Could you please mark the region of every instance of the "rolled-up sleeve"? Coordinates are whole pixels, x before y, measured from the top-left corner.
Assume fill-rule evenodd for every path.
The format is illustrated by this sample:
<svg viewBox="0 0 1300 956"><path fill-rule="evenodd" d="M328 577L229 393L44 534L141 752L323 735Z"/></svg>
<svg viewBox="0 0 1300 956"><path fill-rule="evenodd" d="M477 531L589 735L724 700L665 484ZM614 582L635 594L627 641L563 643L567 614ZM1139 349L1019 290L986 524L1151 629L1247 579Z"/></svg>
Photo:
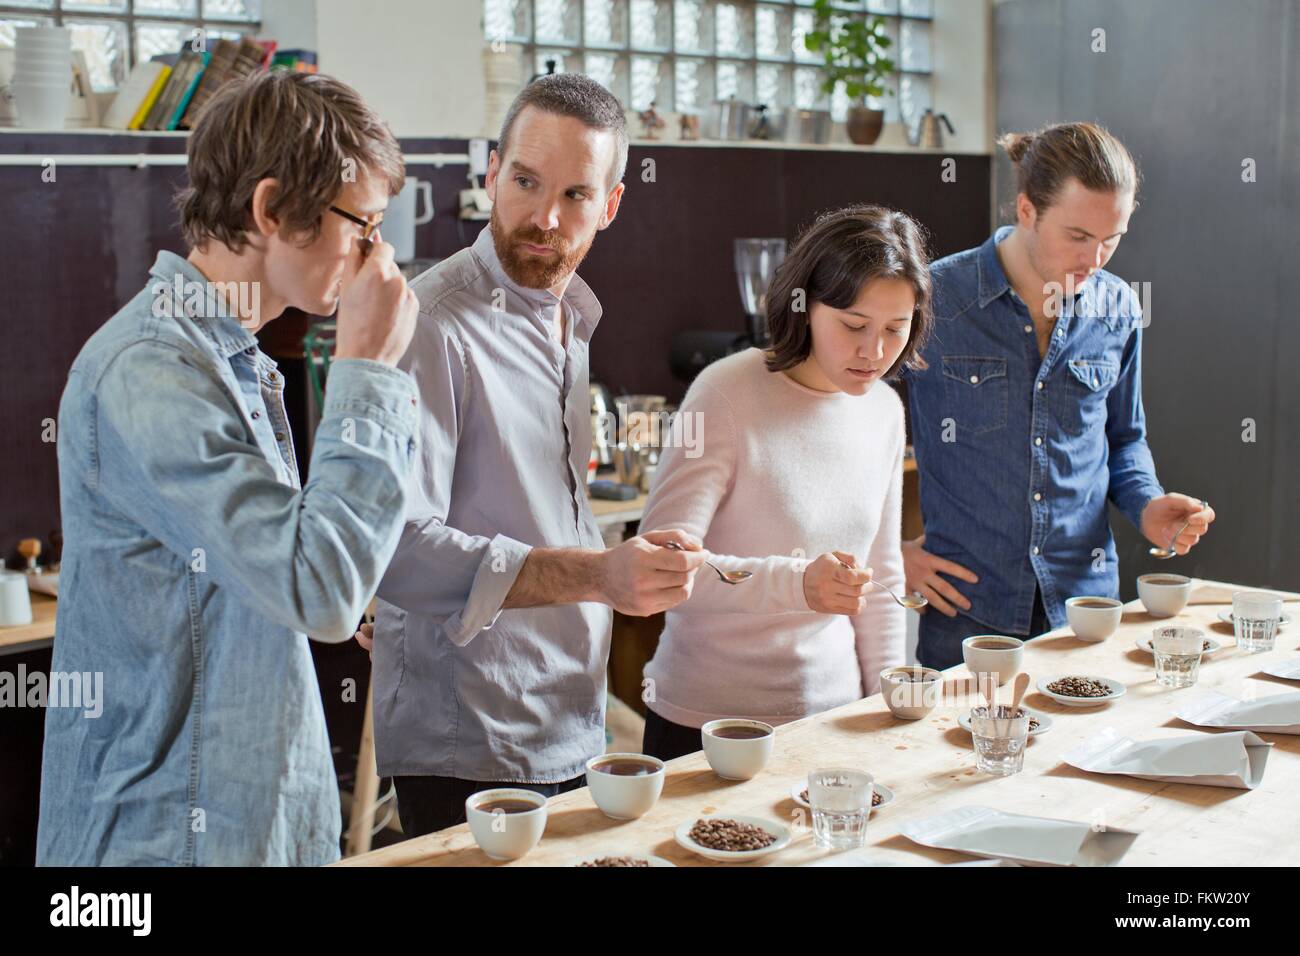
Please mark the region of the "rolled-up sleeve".
<svg viewBox="0 0 1300 956"><path fill-rule="evenodd" d="M468 534L446 524L467 392L466 354L449 326L428 313L421 315L410 347L400 366L413 376L418 390L420 451L409 482L407 519L392 561L379 589L379 598L403 610L441 619L444 632L452 642L462 646L493 625L532 547L501 534L490 537Z"/></svg>
<svg viewBox="0 0 1300 956"><path fill-rule="evenodd" d="M408 374L366 360L339 360L332 368L328 393L313 449L309 481L300 491L280 481L273 466L249 434L239 403L205 356L155 341L141 341L120 352L97 382L93 455L97 490L198 572L204 573L280 625L326 640L343 641L351 636L395 547L405 512L405 487L415 450L415 391Z"/></svg>
<svg viewBox="0 0 1300 956"><path fill-rule="evenodd" d="M1107 420L1106 431L1109 448L1109 499L1140 530L1142 513L1149 501L1165 493L1157 479L1153 458L1146 439L1145 419L1141 387L1141 353L1142 331L1137 320L1125 346L1118 378L1107 398Z"/></svg>

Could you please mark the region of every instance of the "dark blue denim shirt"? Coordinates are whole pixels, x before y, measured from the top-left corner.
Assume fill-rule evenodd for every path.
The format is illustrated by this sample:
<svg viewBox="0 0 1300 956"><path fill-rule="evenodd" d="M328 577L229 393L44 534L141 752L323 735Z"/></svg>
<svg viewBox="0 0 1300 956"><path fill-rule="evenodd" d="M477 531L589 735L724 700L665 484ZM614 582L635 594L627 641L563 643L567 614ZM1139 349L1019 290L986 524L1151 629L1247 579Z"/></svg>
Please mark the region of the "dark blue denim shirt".
<svg viewBox="0 0 1300 956"><path fill-rule="evenodd" d="M1143 508L1162 493L1147 442L1141 391L1142 309L1136 292L1116 276L1101 270L1064 302L1046 354L1040 359L1033 322L1026 306L1010 286L994 247L1012 232L1003 226L984 244L933 263L934 331L922 355L930 367L906 375L927 551L966 566L980 577L978 585L956 582L971 603L969 615L993 630L1027 633L1037 587L1053 627L1065 625L1064 600L1082 594L1119 597L1117 555L1108 520L1108 499L1138 527Z"/></svg>

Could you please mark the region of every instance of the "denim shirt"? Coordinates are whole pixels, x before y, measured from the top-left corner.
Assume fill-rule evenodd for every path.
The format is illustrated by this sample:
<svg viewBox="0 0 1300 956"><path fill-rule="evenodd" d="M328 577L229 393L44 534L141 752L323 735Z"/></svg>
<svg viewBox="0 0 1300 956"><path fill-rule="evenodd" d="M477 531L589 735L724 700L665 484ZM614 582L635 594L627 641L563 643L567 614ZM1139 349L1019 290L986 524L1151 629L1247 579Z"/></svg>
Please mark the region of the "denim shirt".
<svg viewBox="0 0 1300 956"><path fill-rule="evenodd" d="M972 604L968 615L994 630L1028 633L1037 588L1053 628L1065 625L1064 600L1079 594L1119 597L1118 559L1108 519L1108 499L1137 526L1146 503L1162 494L1147 441L1141 393L1142 308L1134 291L1116 276L1101 270L1064 302L1045 355L1040 359L1034 325L1027 307L1010 286L994 247L1012 231L1004 226L982 245L933 263L934 333L922 354L929 368L907 376L912 432L919 470L926 550L965 566L979 575L979 584L955 583Z"/></svg>
<svg viewBox="0 0 1300 956"><path fill-rule="evenodd" d="M405 482L415 454L416 393L409 375L376 362L338 359L332 368L307 486L300 489L282 396L284 379L194 266L173 253L160 252L145 288L88 340L72 367L59 411L58 446L64 548L52 669L102 675L102 714L95 719L72 707L49 707L46 717L37 859L41 865L306 865L328 863L339 856L339 796L307 634L333 643L349 639L395 547L405 511Z"/></svg>

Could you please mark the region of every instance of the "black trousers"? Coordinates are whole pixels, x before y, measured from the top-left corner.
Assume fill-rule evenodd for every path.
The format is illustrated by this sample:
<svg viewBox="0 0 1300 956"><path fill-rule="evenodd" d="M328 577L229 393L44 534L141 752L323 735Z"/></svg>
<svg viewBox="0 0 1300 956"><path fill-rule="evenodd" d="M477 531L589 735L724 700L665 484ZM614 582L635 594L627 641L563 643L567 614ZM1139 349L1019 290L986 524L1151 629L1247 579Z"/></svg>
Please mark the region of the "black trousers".
<svg viewBox="0 0 1300 956"><path fill-rule="evenodd" d="M643 753L666 761L702 750L701 729L681 725L666 719L648 708L642 747Z"/></svg>
<svg viewBox="0 0 1300 956"><path fill-rule="evenodd" d="M393 778L396 791L399 815L404 835L408 838L424 835L466 822L465 801L472 794L485 790L500 788L524 789L550 797L585 786L585 774L567 781L551 784L469 781L451 777L433 776L397 776Z"/></svg>

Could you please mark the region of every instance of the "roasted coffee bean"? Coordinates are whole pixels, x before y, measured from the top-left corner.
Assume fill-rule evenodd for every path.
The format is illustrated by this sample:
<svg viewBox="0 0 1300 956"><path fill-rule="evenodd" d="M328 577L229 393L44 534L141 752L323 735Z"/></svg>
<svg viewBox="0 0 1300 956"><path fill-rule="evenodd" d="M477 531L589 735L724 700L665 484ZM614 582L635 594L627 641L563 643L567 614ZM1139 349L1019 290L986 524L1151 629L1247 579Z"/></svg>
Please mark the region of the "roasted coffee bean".
<svg viewBox="0 0 1300 956"><path fill-rule="evenodd" d="M650 863L646 860L625 856L617 856L613 857L602 857L580 863L581 867L650 867Z"/></svg>
<svg viewBox="0 0 1300 956"><path fill-rule="evenodd" d="M1059 679L1048 684L1047 689L1060 695L1084 698L1094 698L1111 696L1111 689L1106 683L1085 677L1072 676Z"/></svg>
<svg viewBox="0 0 1300 956"><path fill-rule="evenodd" d="M776 837L762 828L731 819L719 819L707 820L699 819L689 833L691 839L700 845L711 849L738 852L761 849L776 842Z"/></svg>

